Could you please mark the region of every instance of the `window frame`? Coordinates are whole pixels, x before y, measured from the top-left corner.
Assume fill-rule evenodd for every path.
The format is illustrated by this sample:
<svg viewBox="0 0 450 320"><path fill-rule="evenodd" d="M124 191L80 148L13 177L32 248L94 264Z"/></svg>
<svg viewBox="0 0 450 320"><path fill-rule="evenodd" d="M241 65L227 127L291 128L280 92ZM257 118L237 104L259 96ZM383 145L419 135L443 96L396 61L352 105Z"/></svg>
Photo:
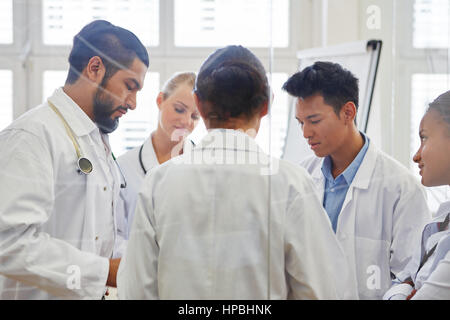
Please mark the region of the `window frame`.
<svg viewBox="0 0 450 320"><path fill-rule="evenodd" d="M415 48L413 45L414 34L413 33L413 26L414 6L415 0L409 0L405 1L396 1L397 21L402 21L396 25L397 31L398 36L396 40L398 44L399 52L400 57L405 58L422 58L426 56L432 55L438 57L447 57L449 50L442 48Z"/></svg>
<svg viewBox="0 0 450 320"><path fill-rule="evenodd" d="M0 67L13 71L13 120L28 110L44 102L43 91L43 76L45 71L50 70L68 71L67 59L71 49L71 45L48 45L43 43L43 0L13 0L13 44L0 45ZM174 72L191 70L197 71L206 57L218 47L179 47L175 46L174 0L159 0L159 45L147 47L150 58L149 72L159 72L161 87ZM285 48L249 48L262 60L267 72L292 74L298 70L298 62L296 56L297 51L313 45L314 19L311 17L314 7L310 0L289 0L289 45ZM277 111L270 109L269 116Z"/></svg>
<svg viewBox="0 0 450 320"><path fill-rule="evenodd" d="M196 71L206 57L217 48L213 47L175 47L174 42L174 0L160 0L159 10L160 10L159 47L147 47L150 58L150 71L160 72L161 85L175 71L191 69ZM20 7L21 13L24 17L29 16L34 17L33 22L26 22L29 30L28 36L32 40L29 55L25 58L33 67L28 71L29 75L28 87L30 98L26 100L30 106L39 104L42 100L41 96L42 88L41 80L43 75L36 75L37 71L42 73L46 70L60 70L66 67L61 64L61 59L67 59L70 52L71 46L61 46L47 45L43 44L43 25L42 8L43 0L36 0L30 4L22 0ZM289 0L289 16L290 20L289 29L289 47L273 49L274 63L270 65L269 61L272 51L268 48L249 48L264 62L267 72L286 72L290 74L297 70L296 52L300 49L300 38L308 39L303 43L305 48L310 37L304 23L301 23L299 17L302 11L311 7L306 0ZM295 30L302 30L300 36L294 36ZM13 53L21 52L18 47ZM25 17L20 20L25 22ZM299 12L298 16L294 12Z"/></svg>
<svg viewBox="0 0 450 320"><path fill-rule="evenodd" d="M411 120L412 79L413 75L418 73L425 74L437 74L448 73L450 78L450 43L448 49L436 48L413 48L413 22L414 6L415 0L409 0L407 1L396 1L396 21L402 21L396 25L396 29L395 41L398 54L395 60L395 86L393 116L394 116L393 140L393 156L409 168L412 161L410 158L411 136L412 125Z"/></svg>

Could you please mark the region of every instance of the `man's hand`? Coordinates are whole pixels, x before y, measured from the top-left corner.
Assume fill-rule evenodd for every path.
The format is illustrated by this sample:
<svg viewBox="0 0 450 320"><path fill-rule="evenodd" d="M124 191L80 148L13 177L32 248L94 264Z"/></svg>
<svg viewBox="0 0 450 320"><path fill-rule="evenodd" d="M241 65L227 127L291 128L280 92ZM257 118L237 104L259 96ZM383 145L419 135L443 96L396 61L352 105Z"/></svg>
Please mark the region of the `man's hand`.
<svg viewBox="0 0 450 320"><path fill-rule="evenodd" d="M109 268L109 272L107 280L106 286L113 287L117 287L116 279L119 266L120 262L121 259L119 258L117 259L110 259L109 261L110 263Z"/></svg>
<svg viewBox="0 0 450 320"><path fill-rule="evenodd" d="M411 293L406 299L406 300L410 300L415 294L417 291L415 288Z"/></svg>

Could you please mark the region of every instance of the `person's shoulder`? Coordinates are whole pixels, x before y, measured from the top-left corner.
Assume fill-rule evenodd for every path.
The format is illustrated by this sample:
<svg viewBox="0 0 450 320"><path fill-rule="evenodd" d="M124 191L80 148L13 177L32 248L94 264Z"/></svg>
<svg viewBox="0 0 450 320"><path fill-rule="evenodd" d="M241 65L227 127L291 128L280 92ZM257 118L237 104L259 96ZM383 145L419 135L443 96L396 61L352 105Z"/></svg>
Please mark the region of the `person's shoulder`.
<svg viewBox="0 0 450 320"><path fill-rule="evenodd" d="M378 167L386 177L396 177L397 179L400 177L409 181L418 182L411 171L407 167L391 156L381 150L377 149L377 159Z"/></svg>
<svg viewBox="0 0 450 320"><path fill-rule="evenodd" d="M5 130L20 130L25 132L36 133L40 133L43 131L48 131L54 127L50 125L51 121L55 118L50 108L45 104L41 104L29 110L20 116L9 125Z"/></svg>
<svg viewBox="0 0 450 320"><path fill-rule="evenodd" d="M312 184L312 179L310 174L306 168L300 165L287 160L281 160L277 159L278 165L273 166L279 170L272 172L285 184L295 188L299 190L305 190L305 188L309 188Z"/></svg>
<svg viewBox="0 0 450 320"><path fill-rule="evenodd" d="M54 126L51 125L51 121L53 121L53 116L49 107L44 104L41 104L29 110L20 116L1 132L3 136L12 136L16 137L29 136L33 136L42 138L48 136Z"/></svg>
<svg viewBox="0 0 450 320"><path fill-rule="evenodd" d="M396 194L400 196L406 193L412 192L418 195L422 195L424 198L426 197L424 188L421 184L419 179L415 176L412 171L391 156L381 150L377 149L376 152L376 160L375 169L372 176L371 181L376 181L376 185L380 185L392 194Z"/></svg>
<svg viewBox="0 0 450 320"><path fill-rule="evenodd" d="M316 167L322 164L323 160L323 158L320 158L314 155L311 155L301 160L298 164L302 167L306 169L307 171L311 173Z"/></svg>
<svg viewBox="0 0 450 320"><path fill-rule="evenodd" d="M123 154L118 157L117 160L121 166L122 165L123 165L129 162L129 161L133 161L138 158L138 156L141 146L137 146L129 150Z"/></svg>

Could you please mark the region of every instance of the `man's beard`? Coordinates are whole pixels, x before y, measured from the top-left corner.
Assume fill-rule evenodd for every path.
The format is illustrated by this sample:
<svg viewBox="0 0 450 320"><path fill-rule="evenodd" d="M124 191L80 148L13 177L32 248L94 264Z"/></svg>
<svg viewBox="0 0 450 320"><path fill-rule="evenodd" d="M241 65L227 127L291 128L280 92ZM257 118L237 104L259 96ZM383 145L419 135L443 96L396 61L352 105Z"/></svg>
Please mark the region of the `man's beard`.
<svg viewBox="0 0 450 320"><path fill-rule="evenodd" d="M121 106L114 108L112 99L105 98L101 97L104 96L102 91L107 91L102 83L98 89L94 97L93 104L93 109L94 117L95 121L101 132L107 134L111 133L116 130L119 124L119 116L112 120L111 115L120 108L125 109Z"/></svg>

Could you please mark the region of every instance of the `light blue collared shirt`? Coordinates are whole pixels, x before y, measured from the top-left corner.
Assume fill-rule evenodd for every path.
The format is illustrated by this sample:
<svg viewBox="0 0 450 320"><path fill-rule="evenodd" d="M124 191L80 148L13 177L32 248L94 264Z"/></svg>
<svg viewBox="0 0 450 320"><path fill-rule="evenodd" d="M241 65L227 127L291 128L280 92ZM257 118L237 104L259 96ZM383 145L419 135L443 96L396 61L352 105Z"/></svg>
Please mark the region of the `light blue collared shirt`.
<svg viewBox="0 0 450 320"><path fill-rule="evenodd" d="M361 134L365 142L361 150L349 166L338 176L334 180L332 173L332 168L331 157L327 156L324 160L321 170L325 178L325 187L323 205L330 219L334 232L336 232L338 218L341 210L348 190L364 158L369 146L369 139L362 131Z"/></svg>

